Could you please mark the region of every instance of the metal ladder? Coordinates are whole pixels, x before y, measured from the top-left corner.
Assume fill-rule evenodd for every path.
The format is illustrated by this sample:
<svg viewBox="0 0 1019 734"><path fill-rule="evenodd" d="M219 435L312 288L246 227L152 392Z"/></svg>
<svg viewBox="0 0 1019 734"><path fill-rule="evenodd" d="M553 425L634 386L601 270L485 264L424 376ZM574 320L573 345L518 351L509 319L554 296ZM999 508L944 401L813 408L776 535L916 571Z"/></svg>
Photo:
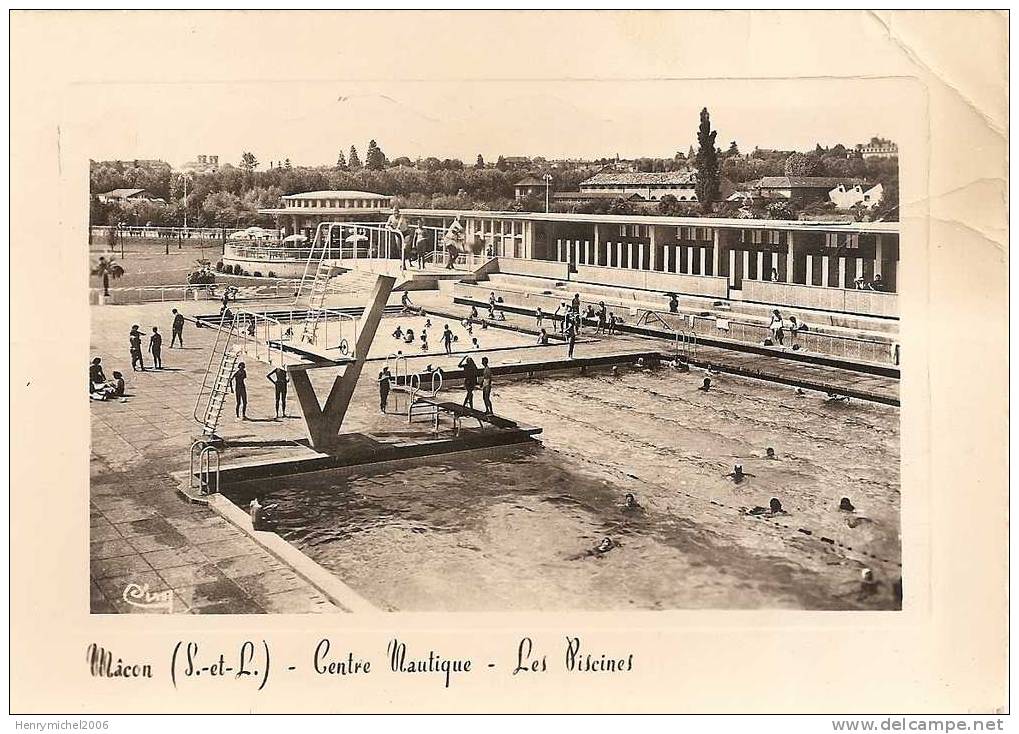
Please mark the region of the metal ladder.
<svg viewBox="0 0 1019 734"><path fill-rule="evenodd" d="M219 449L203 440L197 440L191 446L190 457L189 486L191 490L196 490L201 495L219 493L220 484L219 479L220 458Z"/></svg>
<svg viewBox="0 0 1019 734"><path fill-rule="evenodd" d="M223 409L229 389L230 381L235 367L239 359L240 348L232 348L224 352L216 378L212 386L209 400L203 420L202 436L210 439L214 437Z"/></svg>
<svg viewBox="0 0 1019 734"><path fill-rule="evenodd" d="M332 265L323 261L319 263L309 292L307 310L300 339L301 343L315 344L318 326L321 318L325 301L329 288L329 284L335 269Z"/></svg>
<svg viewBox="0 0 1019 734"><path fill-rule="evenodd" d="M231 342L236 329L238 320L237 315L231 314L229 319L224 311L218 330L216 340L210 353L209 363L198 394L193 415L195 419L202 427L202 439L214 439L228 391L231 377L240 355L241 347L232 346Z"/></svg>
<svg viewBox="0 0 1019 734"><path fill-rule="evenodd" d="M688 367L696 360L698 343L696 332L693 330L680 329L675 331L675 355L677 362L684 364Z"/></svg>
<svg viewBox="0 0 1019 734"><path fill-rule="evenodd" d="M424 390L421 385L421 379L419 373L412 373L411 378L412 391L409 395L408 418L408 424L413 423L415 416L424 415L433 425L433 430L437 432L439 427L439 407L434 403L442 387L443 379L441 371L433 371L430 378L430 390Z"/></svg>

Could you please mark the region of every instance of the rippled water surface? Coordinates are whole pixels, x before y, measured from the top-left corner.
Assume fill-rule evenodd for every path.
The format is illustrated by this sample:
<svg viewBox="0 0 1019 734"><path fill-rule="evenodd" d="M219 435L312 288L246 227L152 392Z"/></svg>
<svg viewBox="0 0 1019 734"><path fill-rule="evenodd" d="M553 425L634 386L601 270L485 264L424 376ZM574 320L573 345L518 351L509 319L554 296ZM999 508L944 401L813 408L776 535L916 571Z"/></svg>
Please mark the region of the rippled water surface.
<svg viewBox="0 0 1019 734"><path fill-rule="evenodd" d="M736 378L715 376L710 393L696 390L702 376L659 371L507 381L495 387L496 412L543 427L542 445L488 450L240 485L228 491L240 503L256 493L263 503L278 503L278 533L380 607L407 610L491 610L713 608L786 607L816 609L895 608L893 585L899 576L899 410L867 403L827 404L818 395L796 396L792 389ZM766 520L741 514L740 509L764 505L777 496L789 514ZM862 588L859 575L866 566L873 570L878 586ZM750 476L737 484L725 476L738 462ZM626 492L637 495L641 510L625 511L622 504ZM612 537L616 547L604 554L591 552L603 537ZM857 509L852 514L837 510L840 497L849 496ZM768 446L775 448L776 459L764 457Z"/></svg>

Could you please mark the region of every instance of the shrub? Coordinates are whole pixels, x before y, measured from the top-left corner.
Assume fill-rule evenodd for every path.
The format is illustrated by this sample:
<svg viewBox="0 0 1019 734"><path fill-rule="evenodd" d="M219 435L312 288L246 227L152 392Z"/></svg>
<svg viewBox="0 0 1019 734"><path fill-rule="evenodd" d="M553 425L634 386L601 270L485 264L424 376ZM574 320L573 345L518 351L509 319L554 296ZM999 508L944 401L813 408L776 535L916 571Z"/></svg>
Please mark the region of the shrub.
<svg viewBox="0 0 1019 734"><path fill-rule="evenodd" d="M259 271L254 271L253 276L257 278L261 278L262 277L262 273Z"/></svg>
<svg viewBox="0 0 1019 734"><path fill-rule="evenodd" d="M272 278L276 278L277 276L275 272L270 270L267 274L267 277Z"/></svg>
<svg viewBox="0 0 1019 734"><path fill-rule="evenodd" d="M217 272L223 272L224 266L224 264L222 260L218 260L216 264L216 268Z"/></svg>

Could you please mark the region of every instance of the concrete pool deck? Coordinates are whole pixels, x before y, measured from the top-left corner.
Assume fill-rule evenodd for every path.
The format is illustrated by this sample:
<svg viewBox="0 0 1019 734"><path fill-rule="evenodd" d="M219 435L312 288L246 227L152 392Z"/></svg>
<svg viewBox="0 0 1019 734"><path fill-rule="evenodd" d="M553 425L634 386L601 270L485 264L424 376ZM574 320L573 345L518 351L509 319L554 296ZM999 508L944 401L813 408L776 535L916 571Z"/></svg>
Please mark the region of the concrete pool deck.
<svg viewBox="0 0 1019 734"><path fill-rule="evenodd" d="M92 445L90 506L92 611L96 613L139 613L153 610L131 605L123 596L128 584L148 584L149 592L172 592L173 612L212 613L281 613L340 612L348 610L254 539L212 509L186 503L178 498L176 473L188 470L188 450L198 427L192 416L194 401L206 369L213 330L185 326L185 349L168 349L172 307L189 316L208 311L208 303L169 303L92 307L92 355L101 356L107 376L118 368L128 381L126 402L91 402ZM507 314L507 324L521 331L491 330L475 360L488 353L497 372L527 373L527 365L553 365L564 370L578 369L588 362L634 361L638 355L662 352L663 341L632 335L577 341L577 360L568 362L566 344L534 345L533 319ZM273 421L272 388L258 371L263 365L250 365L248 421L235 420L228 407L220 428L227 444L222 463L260 464L308 459L316 455L304 442L303 420L293 417ZM807 379L898 396L896 379L701 347L715 366L733 365L773 378ZM392 443L416 440L429 430L423 425L408 425L405 417L379 415L374 377L390 348L382 344L362 378L342 431L381 436ZM163 370L135 374L128 369L127 332L133 323L149 333L156 324L164 335ZM409 355L410 369L422 372L427 364L444 369L454 380L462 356L475 350L439 355L434 344L430 353ZM437 293L417 293L414 303L455 315L461 309ZM315 370L314 383L328 384L333 370ZM499 413L499 384L497 379L494 402ZM298 415L295 395L289 415ZM389 334L380 328L380 338L388 342Z"/></svg>

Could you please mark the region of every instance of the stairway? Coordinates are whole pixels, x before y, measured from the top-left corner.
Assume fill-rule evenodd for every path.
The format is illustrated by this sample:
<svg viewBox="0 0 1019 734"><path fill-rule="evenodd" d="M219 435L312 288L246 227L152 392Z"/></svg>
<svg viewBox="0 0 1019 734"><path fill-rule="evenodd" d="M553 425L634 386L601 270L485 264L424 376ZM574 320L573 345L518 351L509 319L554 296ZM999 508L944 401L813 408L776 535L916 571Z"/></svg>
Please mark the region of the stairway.
<svg viewBox="0 0 1019 734"><path fill-rule="evenodd" d="M308 294L307 316L304 323L300 339L301 343L315 344L318 325L321 318L325 299L330 289L330 281L333 276L334 266L325 262L320 262L318 266Z"/></svg>
<svg viewBox="0 0 1019 734"><path fill-rule="evenodd" d="M223 354L215 380L212 385L208 402L202 423L202 437L206 439L214 438L227 396L233 371L237 364L241 349L238 347L226 349Z"/></svg>

